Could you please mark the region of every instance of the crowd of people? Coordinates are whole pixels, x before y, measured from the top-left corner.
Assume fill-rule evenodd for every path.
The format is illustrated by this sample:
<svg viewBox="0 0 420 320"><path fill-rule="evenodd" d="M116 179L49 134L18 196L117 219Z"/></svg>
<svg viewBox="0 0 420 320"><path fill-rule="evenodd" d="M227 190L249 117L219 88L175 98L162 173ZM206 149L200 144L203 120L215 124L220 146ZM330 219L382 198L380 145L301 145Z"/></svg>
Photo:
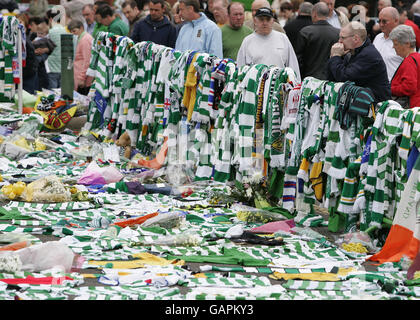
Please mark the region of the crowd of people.
<svg viewBox="0 0 420 320"><path fill-rule="evenodd" d="M28 10L17 15L26 28L28 61L24 71L24 89L32 94L37 90L59 88L61 84L60 34L70 33L74 35L74 89L86 95L94 79L85 75L89 65L92 43L99 31L107 31L117 35L130 37L134 42L149 41L170 47L180 51L190 50L209 53L220 58L230 58L237 62L238 67L247 64L265 64L293 68L299 80L309 76L319 79L341 82L350 81L359 86L371 88L377 102L392 99L399 101L403 107L420 107L420 1L402 1L378 0L376 18L367 14L373 11L365 1L353 3L347 7L336 7L335 0L305 1L273 0L253 0L250 11L246 11L244 3L234 0L122 0L118 1L90 0L74 0L64 3L66 13L64 17L46 0L31 0Z"/></svg>

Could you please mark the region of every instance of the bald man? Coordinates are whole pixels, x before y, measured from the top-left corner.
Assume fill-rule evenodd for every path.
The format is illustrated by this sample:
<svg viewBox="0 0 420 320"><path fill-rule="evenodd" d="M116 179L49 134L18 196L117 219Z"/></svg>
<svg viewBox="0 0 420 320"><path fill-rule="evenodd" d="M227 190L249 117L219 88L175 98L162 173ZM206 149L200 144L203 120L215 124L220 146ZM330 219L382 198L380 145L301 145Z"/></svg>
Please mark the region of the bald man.
<svg viewBox="0 0 420 320"><path fill-rule="evenodd" d="M373 44L378 51L381 55L385 63L387 70L388 79L390 82L396 70L401 63L403 59L397 55L395 50L393 46L393 41L389 37L390 32L397 26L399 25L399 19L400 15L397 9L393 7L385 7L380 11L379 16L379 23L381 32L374 38Z"/></svg>
<svg viewBox="0 0 420 320"><path fill-rule="evenodd" d="M269 2L266 0L254 0L252 3L251 9L252 15L252 19L244 21L244 25L252 29L253 30L255 30L254 19L256 13L258 9L265 7L271 7ZM273 26L273 30L280 32L285 33L285 31L281 25L276 21L274 20Z"/></svg>
<svg viewBox="0 0 420 320"><path fill-rule="evenodd" d="M391 91L390 84L386 76L387 73L385 64L380 54L372 44L367 36L366 28L360 22L352 21L340 29L339 42L335 44L331 47L331 56L327 63L328 73L328 80L338 82L352 81L358 86L370 88L375 96L375 103L391 99Z"/></svg>

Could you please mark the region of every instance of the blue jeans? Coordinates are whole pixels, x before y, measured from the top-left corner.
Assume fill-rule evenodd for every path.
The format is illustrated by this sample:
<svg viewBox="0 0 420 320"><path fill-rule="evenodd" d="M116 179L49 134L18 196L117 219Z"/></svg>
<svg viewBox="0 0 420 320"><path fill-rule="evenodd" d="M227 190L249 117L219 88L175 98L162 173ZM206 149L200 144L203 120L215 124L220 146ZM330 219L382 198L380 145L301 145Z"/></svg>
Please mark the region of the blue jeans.
<svg viewBox="0 0 420 320"><path fill-rule="evenodd" d="M51 89L56 88L61 88L61 73L48 73L49 88Z"/></svg>

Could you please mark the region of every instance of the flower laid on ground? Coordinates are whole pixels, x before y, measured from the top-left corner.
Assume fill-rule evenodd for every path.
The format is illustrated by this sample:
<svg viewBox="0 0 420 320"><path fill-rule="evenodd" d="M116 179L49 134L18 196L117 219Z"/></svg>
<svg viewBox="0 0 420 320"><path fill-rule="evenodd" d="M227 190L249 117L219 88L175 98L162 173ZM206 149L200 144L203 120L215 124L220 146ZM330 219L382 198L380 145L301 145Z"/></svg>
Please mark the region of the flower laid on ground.
<svg viewBox="0 0 420 320"><path fill-rule="evenodd" d="M263 208L276 206L277 201L269 194L267 184L268 177L263 175L262 172L257 172L248 177L244 177L241 182L237 181L236 180L232 186L226 186L225 188L212 190L209 195L210 204L217 205L225 204L230 205L234 203L239 203L258 208Z"/></svg>
<svg viewBox="0 0 420 320"><path fill-rule="evenodd" d="M6 185L1 188L1 192L7 197L11 200L13 200L20 197L26 188L26 183L21 181L18 181L18 182L11 184Z"/></svg>
<svg viewBox="0 0 420 320"><path fill-rule="evenodd" d="M249 211L243 210L245 211L238 211L236 215L237 219L248 223L265 223L282 220L285 218L281 215L263 210Z"/></svg>

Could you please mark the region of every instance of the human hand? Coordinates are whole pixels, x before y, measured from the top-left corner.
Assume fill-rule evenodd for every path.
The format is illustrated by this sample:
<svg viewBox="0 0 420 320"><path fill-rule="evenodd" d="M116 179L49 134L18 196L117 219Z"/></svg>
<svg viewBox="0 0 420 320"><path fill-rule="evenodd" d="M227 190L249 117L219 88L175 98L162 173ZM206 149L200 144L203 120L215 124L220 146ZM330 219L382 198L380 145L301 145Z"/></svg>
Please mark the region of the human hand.
<svg viewBox="0 0 420 320"><path fill-rule="evenodd" d="M331 48L330 57L337 56L343 56L345 53L344 47L342 43L336 42Z"/></svg>
<svg viewBox="0 0 420 320"><path fill-rule="evenodd" d="M45 53L48 53L49 50L46 48L38 48L36 49L35 50L35 54L37 55L41 55Z"/></svg>

